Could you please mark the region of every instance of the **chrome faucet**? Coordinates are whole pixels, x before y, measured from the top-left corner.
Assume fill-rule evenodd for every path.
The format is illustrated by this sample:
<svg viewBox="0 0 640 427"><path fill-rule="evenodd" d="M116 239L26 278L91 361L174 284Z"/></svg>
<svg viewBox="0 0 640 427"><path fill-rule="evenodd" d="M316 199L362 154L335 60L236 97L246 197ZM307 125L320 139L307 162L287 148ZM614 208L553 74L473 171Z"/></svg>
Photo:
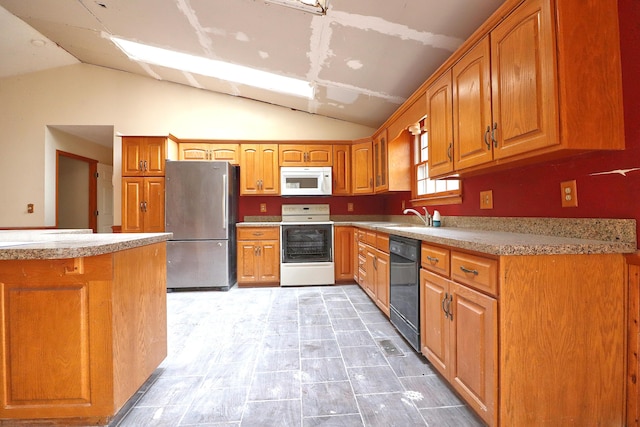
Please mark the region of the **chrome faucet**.
<svg viewBox="0 0 640 427"><path fill-rule="evenodd" d="M427 227L431 225L430 223L430 219L431 217L426 207L423 207L424 212L425 212L424 216L420 213L414 209L405 209L402 214L412 213L419 217L424 223Z"/></svg>

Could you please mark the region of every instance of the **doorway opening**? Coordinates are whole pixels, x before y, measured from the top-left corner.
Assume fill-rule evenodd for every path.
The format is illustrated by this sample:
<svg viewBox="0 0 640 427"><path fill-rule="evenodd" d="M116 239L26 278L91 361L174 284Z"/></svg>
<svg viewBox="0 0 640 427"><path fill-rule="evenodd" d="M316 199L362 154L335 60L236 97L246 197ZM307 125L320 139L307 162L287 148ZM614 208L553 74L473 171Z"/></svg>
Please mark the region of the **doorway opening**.
<svg viewBox="0 0 640 427"><path fill-rule="evenodd" d="M94 233L97 232L97 167L99 161L63 151L56 150L56 228L69 228L92 229Z"/></svg>

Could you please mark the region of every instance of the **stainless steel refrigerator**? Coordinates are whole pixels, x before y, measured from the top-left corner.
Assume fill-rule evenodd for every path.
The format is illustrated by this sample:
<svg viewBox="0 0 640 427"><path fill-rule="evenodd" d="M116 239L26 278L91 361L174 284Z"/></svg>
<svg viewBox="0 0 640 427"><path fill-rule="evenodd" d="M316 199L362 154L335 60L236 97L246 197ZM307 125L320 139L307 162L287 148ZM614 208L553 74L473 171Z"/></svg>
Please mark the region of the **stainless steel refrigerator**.
<svg viewBox="0 0 640 427"><path fill-rule="evenodd" d="M166 193L165 231L174 233L172 239L167 242L167 288L172 289L196 288L205 289L227 290L236 283L236 247L235 226L237 218L238 194L238 168L222 161L167 161L165 177Z"/></svg>

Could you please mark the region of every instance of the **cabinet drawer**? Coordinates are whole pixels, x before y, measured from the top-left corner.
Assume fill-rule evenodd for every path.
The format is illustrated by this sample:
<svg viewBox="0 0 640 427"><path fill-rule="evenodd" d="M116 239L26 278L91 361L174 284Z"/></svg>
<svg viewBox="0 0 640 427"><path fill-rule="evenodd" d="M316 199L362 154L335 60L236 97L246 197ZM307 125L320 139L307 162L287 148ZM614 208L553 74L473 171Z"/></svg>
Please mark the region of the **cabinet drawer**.
<svg viewBox="0 0 640 427"><path fill-rule="evenodd" d="M386 233L377 233L376 236L376 240L375 247L379 250L388 254L389 254L389 235Z"/></svg>
<svg viewBox="0 0 640 427"><path fill-rule="evenodd" d="M498 275L497 271L498 263L496 260L486 258L457 252L451 252L451 278L456 281L467 285L478 290L487 292L495 297L498 293Z"/></svg>
<svg viewBox="0 0 640 427"><path fill-rule="evenodd" d="M376 243L376 239L377 233L374 231L366 231L365 236L365 243L373 247L375 247Z"/></svg>
<svg viewBox="0 0 640 427"><path fill-rule="evenodd" d="M279 240L279 227L237 227L237 236L238 240L262 240L266 239L273 240Z"/></svg>
<svg viewBox="0 0 640 427"><path fill-rule="evenodd" d="M421 248L421 267L434 272L445 276L449 276L450 258L450 250L422 243Z"/></svg>

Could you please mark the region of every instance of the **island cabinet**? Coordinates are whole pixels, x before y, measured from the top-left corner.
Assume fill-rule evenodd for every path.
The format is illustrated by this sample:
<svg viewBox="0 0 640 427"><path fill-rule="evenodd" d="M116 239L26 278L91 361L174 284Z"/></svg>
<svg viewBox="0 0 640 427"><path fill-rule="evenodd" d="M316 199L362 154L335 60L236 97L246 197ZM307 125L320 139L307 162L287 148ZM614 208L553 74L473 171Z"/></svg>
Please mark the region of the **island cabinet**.
<svg viewBox="0 0 640 427"><path fill-rule="evenodd" d="M0 417L2 425L106 425L144 383L167 355L166 276L166 242L162 242L95 256L61 259L0 260L0 283L2 319L2 335L0 381Z"/></svg>
<svg viewBox="0 0 640 427"><path fill-rule="evenodd" d="M237 227L237 276L238 286L277 286L280 280L279 227Z"/></svg>
<svg viewBox="0 0 640 427"><path fill-rule="evenodd" d="M334 226L334 246L335 282L353 282L354 268L354 228L349 226Z"/></svg>
<svg viewBox="0 0 640 427"><path fill-rule="evenodd" d="M351 168L352 172L352 179L351 181L353 194L372 194L374 190L373 155L373 151L372 142L370 138L359 140L354 143L351 150L352 156Z"/></svg>
<svg viewBox="0 0 640 427"><path fill-rule="evenodd" d="M278 157L278 144L240 144L240 195L279 195L280 179Z"/></svg>
<svg viewBox="0 0 640 427"><path fill-rule="evenodd" d="M331 145L317 144L309 144L305 145L297 144L280 144L278 156L280 166L326 166L331 167L333 164L332 159L333 149Z"/></svg>
<svg viewBox="0 0 640 427"><path fill-rule="evenodd" d="M526 0L506 2L447 62L443 71L433 76L427 88L427 128L430 134L429 157L430 177L439 177L457 173L469 175L482 171L518 166L581 153L590 150L619 150L625 147L623 119L617 2L612 0L585 3L578 0Z"/></svg>
<svg viewBox="0 0 640 427"><path fill-rule="evenodd" d="M468 253L456 249L423 243L421 278L421 347L424 355L478 415L490 426L574 425L624 425L626 298L624 257L619 254L591 254L494 256Z"/></svg>
<svg viewBox="0 0 640 427"><path fill-rule="evenodd" d="M179 145L179 160L203 160L226 161L234 165L238 165L240 160L240 145L232 143L217 143L195 142L187 142L181 141Z"/></svg>

